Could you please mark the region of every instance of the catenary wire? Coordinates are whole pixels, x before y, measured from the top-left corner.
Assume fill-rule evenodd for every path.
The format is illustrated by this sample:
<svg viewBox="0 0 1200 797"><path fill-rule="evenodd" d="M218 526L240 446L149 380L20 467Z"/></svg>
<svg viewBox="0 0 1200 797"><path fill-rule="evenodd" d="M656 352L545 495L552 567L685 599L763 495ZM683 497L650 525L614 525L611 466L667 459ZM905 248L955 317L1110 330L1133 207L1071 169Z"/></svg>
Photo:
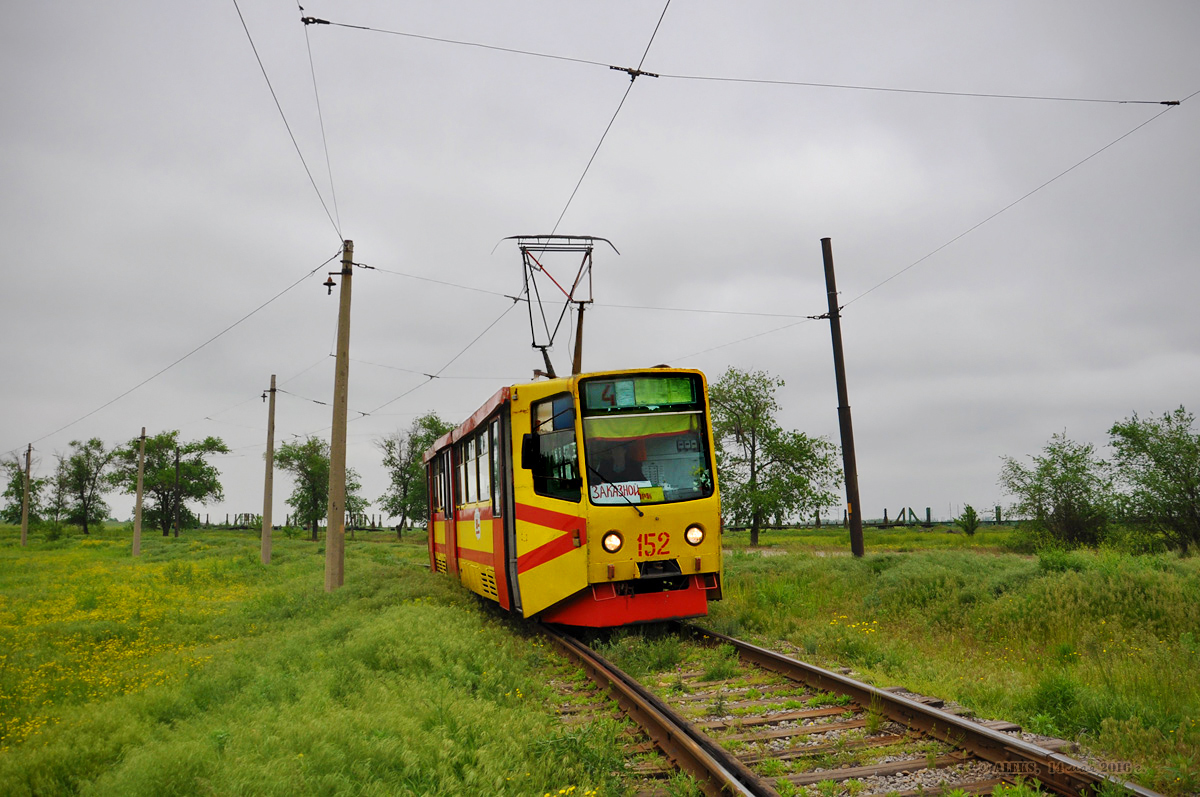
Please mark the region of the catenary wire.
<svg viewBox="0 0 1200 797"><path fill-rule="evenodd" d="M1079 103L1120 104L1151 104L1176 105L1183 101L1171 100L1118 99L1113 98L956 91L795 80L711 75L655 73L655 77L674 80L774 85L831 89L849 91L992 99ZM624 71L629 70L600 61L476 42L424 35L403 31L343 23L308 17L309 24L325 24L331 26L453 45L469 47L537 58L555 60Z"/></svg>
<svg viewBox="0 0 1200 797"><path fill-rule="evenodd" d="M272 97L284 123L288 133L305 171L331 224L338 235L339 240L343 240L339 224L335 220L326 203L299 146L269 78L239 6L237 0L232 0L241 23Z"/></svg>
<svg viewBox="0 0 1200 797"><path fill-rule="evenodd" d="M1045 188L1170 111L1200 94L1199 89L1176 103L1170 105L1151 117L1076 163L951 239L902 269L846 302L842 308L859 300L923 262L1021 202ZM693 353L674 358L675 361L687 359L725 347L788 329L814 319L806 319L795 323L782 326Z"/></svg>
<svg viewBox="0 0 1200 797"><path fill-rule="evenodd" d="M212 416L221 415L225 413L261 398L260 396L252 396L223 409L206 415L203 419L218 422L223 422ZM323 355L321 359L285 380L277 384L277 390L279 385L286 384L306 372L327 361L331 355Z"/></svg>
<svg viewBox="0 0 1200 797"><path fill-rule="evenodd" d="M377 266L371 266L369 267L380 272L441 285L507 298L511 300L513 296L499 292L462 284L391 270Z"/></svg>
<svg viewBox="0 0 1200 797"><path fill-rule="evenodd" d="M708 314L790 318L804 318L802 314L771 313L758 311L744 311L704 308L631 305L597 301L592 301L593 307L604 308ZM526 297L514 297L509 294L468 285L392 270L377 266L369 267L380 272L465 290L523 302L528 301Z"/></svg>
<svg viewBox="0 0 1200 797"><path fill-rule="evenodd" d="M1177 106L1168 106L1157 113L1076 163L993 213L875 285L847 301L843 306L854 303L950 246L956 242L1060 179L1170 111ZM1200 91L1188 96L1185 101Z"/></svg>
<svg viewBox="0 0 1200 797"><path fill-rule="evenodd" d="M327 24L332 26L434 42L527 56L597 66L607 68L610 66L602 62L579 58L526 50L482 43L417 34L409 32L336 22L311 18L306 18L316 24Z"/></svg>
<svg viewBox="0 0 1200 797"><path fill-rule="evenodd" d="M630 93L643 64L656 37L671 0L667 0L662 11L636 70L630 73L630 81L623 95L582 172L550 234L552 236L556 233L606 138ZM564 305L564 314L567 306Z"/></svg>
<svg viewBox="0 0 1200 797"><path fill-rule="evenodd" d="M606 126L551 231L550 238L555 235L598 154L606 138L622 109L632 89L638 75L642 73L641 68L657 35L670 4L670 0L666 0L663 10L649 39L637 68L633 70L627 70L630 76L630 80L611 118ZM563 305L553 333L549 333L547 346L553 345L554 340L570 306L576 283Z"/></svg>
<svg viewBox="0 0 1200 797"><path fill-rule="evenodd" d="M508 314L517 303L513 301L504 311L469 343L434 374L423 374L425 380L380 405L367 413L360 413L356 418L352 418L347 422L352 422L368 416L374 416L382 409L402 399L440 377L441 373L460 357ZM328 425L305 435L311 436L330 428Z"/></svg>
<svg viewBox="0 0 1200 797"><path fill-rule="evenodd" d="M417 375L428 377L432 375L421 371L354 358L350 358L350 361L365 365ZM441 375L435 378L450 380L474 380L494 382L499 382L514 381L507 377L463 376L455 376Z"/></svg>
<svg viewBox="0 0 1200 797"><path fill-rule="evenodd" d="M35 443L50 437L88 418L120 400L162 375L218 339L278 299L339 256L340 251L322 263L257 307L202 343L153 374L117 396L78 418L34 440Z"/></svg>
<svg viewBox="0 0 1200 797"><path fill-rule="evenodd" d="M672 74L659 72L656 76L664 79L803 87L854 91L992 99L1024 100L1076 103L1178 105L1180 100L1127 100L1108 98L1013 94L922 89L774 79L743 78L739 77Z"/></svg>
<svg viewBox="0 0 1200 797"><path fill-rule="evenodd" d="M336 221L336 227L339 231L340 236L341 223L332 171L331 163L322 110L315 71L315 65L311 48L311 43L308 31L308 25L303 25L307 52L310 66L315 101L328 175L334 214ZM298 5L299 10L303 13L303 7Z"/></svg>
<svg viewBox="0 0 1200 797"><path fill-rule="evenodd" d="M494 327L517 305L515 300L494 320L434 374L424 374L426 380L392 399L385 402L372 410L367 414L373 414L417 390L435 379L440 378L442 373Z"/></svg>
<svg viewBox="0 0 1200 797"><path fill-rule="evenodd" d="M672 358L668 358L667 362L675 362L691 358L703 354L750 340L772 334L807 323L814 319L809 318L804 319L778 327L714 346L703 350Z"/></svg>
<svg viewBox="0 0 1200 797"><path fill-rule="evenodd" d="M624 309L690 313L781 318L807 318L807 316L799 314L775 313L756 311L741 311L699 308L648 306L616 304L605 302L593 302L594 307L603 308Z"/></svg>
<svg viewBox="0 0 1200 797"><path fill-rule="evenodd" d="M311 398L276 387L276 392L291 396L314 404L325 406L330 406L328 402ZM361 416L365 416L369 414L358 410L351 410L349 411L354 412Z"/></svg>

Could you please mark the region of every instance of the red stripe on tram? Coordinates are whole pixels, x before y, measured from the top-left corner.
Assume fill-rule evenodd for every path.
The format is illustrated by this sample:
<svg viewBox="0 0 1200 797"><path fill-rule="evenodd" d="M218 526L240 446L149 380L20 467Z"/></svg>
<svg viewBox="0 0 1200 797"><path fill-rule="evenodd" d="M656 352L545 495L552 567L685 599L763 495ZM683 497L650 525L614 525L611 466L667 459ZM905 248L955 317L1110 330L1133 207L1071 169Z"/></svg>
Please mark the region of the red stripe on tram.
<svg viewBox="0 0 1200 797"><path fill-rule="evenodd" d="M586 525L581 517L529 505L516 504L516 520L567 532L518 557L517 564L518 573L522 573L553 560L586 544Z"/></svg>

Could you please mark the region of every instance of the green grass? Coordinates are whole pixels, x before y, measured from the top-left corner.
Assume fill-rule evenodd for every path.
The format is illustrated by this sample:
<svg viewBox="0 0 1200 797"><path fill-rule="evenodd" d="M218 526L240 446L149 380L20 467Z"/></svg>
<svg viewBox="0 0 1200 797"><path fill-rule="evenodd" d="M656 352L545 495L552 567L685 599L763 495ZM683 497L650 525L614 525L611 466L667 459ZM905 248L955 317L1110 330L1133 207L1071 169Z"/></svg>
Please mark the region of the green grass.
<svg viewBox="0 0 1200 797"><path fill-rule="evenodd" d="M259 564L257 539L245 532L186 532L178 539L146 535L141 559L130 558L128 534L118 531L48 542L36 537L22 550L14 528L0 527L0 788L2 794L467 794L622 793L619 731L610 720L568 729L547 710L549 673L562 666L557 654L452 583L423 569L427 554L417 538L401 544L348 540L345 587L328 596L323 589L323 550L304 540L275 539L272 565Z"/></svg>
<svg viewBox="0 0 1200 797"><path fill-rule="evenodd" d="M547 708L550 679L564 675L562 660L520 627L444 578L430 574L421 537L361 533L347 543L346 586L329 596L323 592L323 547L277 535L272 565L263 568L253 532L187 531L178 539L147 534L141 559L130 558L128 530L111 528L85 539L73 533L51 542L36 532L23 550L13 527L0 527L0 794L494 794L623 793L618 727L604 720L582 728L563 726ZM1006 553L1012 531L988 527L973 536L920 530L867 531L867 558L814 555L845 548L844 530L766 532L762 541L785 555L749 553L729 534L724 602L712 605L712 626L774 646L795 645L820 662L852 666L867 679L960 701L983 715L1019 721L1029 729L1079 739L1094 753L1136 764L1138 781L1172 795L1200 790L1200 559L1050 551L1036 558ZM636 672L728 678L739 672L727 648L699 652L649 628L609 634L605 652Z"/></svg>
<svg viewBox="0 0 1200 797"><path fill-rule="evenodd" d="M961 702L981 715L1018 721L1031 730L1076 739L1098 754L1135 763L1141 782L1173 795L1200 789L1200 661L1200 560L1167 555L1133 556L1107 552L1044 553L1040 558L961 549L869 554L862 559L813 555L795 538L780 545L793 553L772 557L735 550L726 560L725 601L711 606L711 625L731 635L756 637L769 647L789 642L821 662L850 666L879 685L897 685ZM920 547L930 532L911 531L912 547Z"/></svg>

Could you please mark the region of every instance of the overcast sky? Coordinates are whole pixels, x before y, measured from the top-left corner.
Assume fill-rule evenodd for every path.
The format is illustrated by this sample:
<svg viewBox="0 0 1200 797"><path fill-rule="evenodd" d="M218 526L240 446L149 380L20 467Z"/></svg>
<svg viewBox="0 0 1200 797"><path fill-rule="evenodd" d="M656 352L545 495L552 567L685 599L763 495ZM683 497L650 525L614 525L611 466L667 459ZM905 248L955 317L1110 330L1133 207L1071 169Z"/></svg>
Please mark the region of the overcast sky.
<svg viewBox="0 0 1200 797"><path fill-rule="evenodd" d="M621 252L597 249L584 370L669 364L703 369L714 382L731 365L781 376L782 424L837 441L837 407L828 322L804 320L827 309L819 239L833 238L864 515L931 506L935 516L1007 502L996 483L1001 457L1035 454L1056 431L1102 448L1113 421L1200 406L1200 156L1200 96L1179 106L1017 99L689 79L704 76L962 93L1144 101L1182 100L1200 89L1200 4L1193 2L675 2L667 9L641 68L663 76L637 78L569 208L566 204L631 80L603 65L637 67L663 12L662 2L305 2L305 13L333 22L598 62L552 59L331 25L302 26L297 5L281 0L241 0L241 12L301 153L293 145L233 2L56 2L12 5L1 28L0 219L8 253L0 299L5 328L0 453L19 453L32 440L44 475L71 440L99 437L111 444L175 428L187 439L217 434L234 450L219 461L227 500L200 513L261 512L266 410L259 395L278 374L277 440L329 430L331 393L337 300L321 286L344 237L355 241L354 293L350 409L374 414L350 422L348 458L373 501L386 487L374 441L430 409L458 423L503 385L527 380L542 361L531 345L526 308L500 296L521 291L521 257L507 235L549 233L566 207L558 233L608 237ZM312 272L310 277L219 338L124 397L97 411ZM571 350L564 333L551 351L559 371L569 371ZM282 520L290 481L277 479L275 513ZM112 495L114 515L129 517L132 497ZM616 305L720 311L725 313L633 309Z"/></svg>

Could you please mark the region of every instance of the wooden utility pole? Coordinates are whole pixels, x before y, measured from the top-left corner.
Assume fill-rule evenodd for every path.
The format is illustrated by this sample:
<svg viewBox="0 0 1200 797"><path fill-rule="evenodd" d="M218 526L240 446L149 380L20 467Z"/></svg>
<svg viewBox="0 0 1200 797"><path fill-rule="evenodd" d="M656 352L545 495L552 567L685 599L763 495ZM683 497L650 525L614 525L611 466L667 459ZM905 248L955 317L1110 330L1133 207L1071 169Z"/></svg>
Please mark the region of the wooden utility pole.
<svg viewBox="0 0 1200 797"><path fill-rule="evenodd" d="M21 544L24 548L27 544L28 529L29 519L30 489L31 460L32 444L28 444L26 453L24 475L22 504L21 521Z"/></svg>
<svg viewBox="0 0 1200 797"><path fill-rule="evenodd" d="M180 491L180 452L178 447L175 448L175 473L174 494L175 498L174 513L174 536L178 538L180 530L181 496Z"/></svg>
<svg viewBox="0 0 1200 797"><path fill-rule="evenodd" d="M847 501L847 512L849 523L851 547L854 557L864 556L864 545L853 433L845 371L838 301L831 244L831 238L821 238L828 303L828 317L830 321L836 381L839 405L838 410Z"/></svg>
<svg viewBox="0 0 1200 797"><path fill-rule="evenodd" d="M344 240L339 307L331 441L328 512L327 516L325 590L329 592L341 587L344 581L344 531L346 515L346 436L348 397L350 320L353 246L352 240Z"/></svg>
<svg viewBox="0 0 1200 797"><path fill-rule="evenodd" d="M142 523L143 490L144 482L144 458L146 439L146 429L142 427L140 439L137 477L132 550L132 554L135 558L140 555Z"/></svg>
<svg viewBox="0 0 1200 797"><path fill-rule="evenodd" d="M261 548L261 561L264 565L270 563L271 552L273 485L274 436L275 421L276 375L272 373L270 382L266 453L264 493L264 503L262 517Z"/></svg>

